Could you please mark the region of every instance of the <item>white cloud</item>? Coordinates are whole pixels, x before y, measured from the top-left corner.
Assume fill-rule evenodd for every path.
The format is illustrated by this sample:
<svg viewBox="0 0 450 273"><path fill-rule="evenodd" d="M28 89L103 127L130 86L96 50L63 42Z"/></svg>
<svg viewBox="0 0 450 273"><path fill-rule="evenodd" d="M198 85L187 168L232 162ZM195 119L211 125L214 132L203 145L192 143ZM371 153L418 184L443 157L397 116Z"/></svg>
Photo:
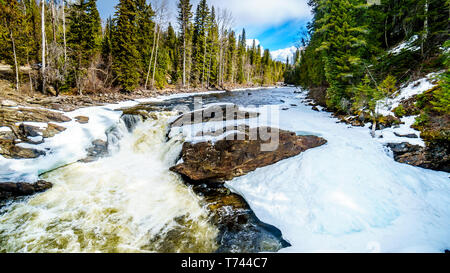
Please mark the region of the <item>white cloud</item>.
<svg viewBox="0 0 450 273"><path fill-rule="evenodd" d="M308 21L312 17L311 9L308 5L306 0L207 0L209 7L213 6L216 8L225 8L232 12L236 28L249 27L259 27L264 28L270 26L275 26L290 20L307 19ZM168 0L171 5L173 11L171 15L175 18L176 14L176 8L178 0ZM199 1L199 0L192 0L194 14Z"/></svg>
<svg viewBox="0 0 450 273"><path fill-rule="evenodd" d="M277 25L292 19L311 19L311 10L307 3L307 0L208 0L209 5L214 5L215 7L226 8L232 12L235 19L236 27L249 26L257 26L264 27Z"/></svg>
<svg viewBox="0 0 450 273"><path fill-rule="evenodd" d="M286 62L288 56L291 63L293 61L293 57L296 51L297 51L297 47L293 46L291 47L274 51L271 52L272 59L277 61Z"/></svg>

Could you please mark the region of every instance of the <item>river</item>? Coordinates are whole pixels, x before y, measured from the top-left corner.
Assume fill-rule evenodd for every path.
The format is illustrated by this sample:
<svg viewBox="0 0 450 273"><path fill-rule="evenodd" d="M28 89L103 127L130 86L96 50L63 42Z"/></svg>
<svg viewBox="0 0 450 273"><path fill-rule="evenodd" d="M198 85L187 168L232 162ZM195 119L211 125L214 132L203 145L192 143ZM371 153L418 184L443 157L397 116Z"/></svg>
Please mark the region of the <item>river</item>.
<svg viewBox="0 0 450 273"><path fill-rule="evenodd" d="M450 188L448 173L426 170L395 162L383 143L370 137L369 128L351 128L331 117L330 113L312 111L311 107L300 103L305 94L295 94L293 87L201 95L203 104L220 103L232 103L246 107L279 106L277 125L281 128L302 134L314 134L327 139L328 144L227 182L229 188L245 197L256 214L262 221L274 225L282 231L284 238L293 245L282 252L441 252L450 247ZM79 159L65 159L70 165L60 163L47 170L38 169L42 179L54 183L54 187L47 192L9 204L0 210L0 252L214 252L217 248L217 230L208 220L208 213L192 190L184 184L180 177L170 172L169 168L175 164L185 137L181 134L166 141L168 122L176 115L171 110L180 105L194 106L193 97L174 96L161 101L152 102L150 106L159 108L158 119L141 122L130 132L122 119L107 131L111 142L111 156L91 163L73 163Z"/></svg>

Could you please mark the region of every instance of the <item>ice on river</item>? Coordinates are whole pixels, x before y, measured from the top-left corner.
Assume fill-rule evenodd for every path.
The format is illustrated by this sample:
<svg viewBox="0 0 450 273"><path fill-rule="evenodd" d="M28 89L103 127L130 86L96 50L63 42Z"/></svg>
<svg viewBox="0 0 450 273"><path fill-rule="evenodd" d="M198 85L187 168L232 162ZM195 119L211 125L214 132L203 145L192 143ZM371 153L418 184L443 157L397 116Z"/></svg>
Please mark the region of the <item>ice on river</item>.
<svg viewBox="0 0 450 273"><path fill-rule="evenodd" d="M229 187L243 195L257 215L262 221L276 225L283 233L284 238L291 243L292 247L282 250L286 252L442 252L450 247L450 183L449 174L419 168L395 162L389 153L381 143L372 139L368 128L349 128L346 124L336 123L337 119L331 118L329 113L312 111L309 107L301 105L280 113L280 128L304 134L309 132L323 137L329 141L325 146L309 150L298 156L258 170L227 183Z"/></svg>

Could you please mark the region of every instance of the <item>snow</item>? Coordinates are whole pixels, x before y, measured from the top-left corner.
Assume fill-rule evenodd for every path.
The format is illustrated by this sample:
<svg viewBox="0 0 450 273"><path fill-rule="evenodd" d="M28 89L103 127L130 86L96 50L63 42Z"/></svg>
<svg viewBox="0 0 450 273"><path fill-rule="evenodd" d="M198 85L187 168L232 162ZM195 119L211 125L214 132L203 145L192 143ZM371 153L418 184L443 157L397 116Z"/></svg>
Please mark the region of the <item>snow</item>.
<svg viewBox="0 0 450 273"><path fill-rule="evenodd" d="M224 91L209 91L211 92L177 94L166 96L160 96L156 98L141 99L121 102L116 104L112 104L101 106L82 108L71 112L53 111L62 113L72 119L72 121L63 123L54 123L67 129L51 138L45 139L44 143L36 145L25 143L17 144L21 147L46 151L47 155L32 159L23 159L19 160L9 159L0 156L0 182L34 182L38 180L39 175L48 171L77 161L86 157L87 154L86 149L90 147L93 141L97 139L107 141L106 131L117 124L122 114L122 111L114 111L120 108L133 106L141 103L159 101L175 98L185 97L203 94L208 94L221 93ZM24 124L38 127L45 130L47 123L31 122L24 122ZM76 116L85 116L89 118L88 124L80 124L75 121ZM40 136L29 140L38 141L43 140ZM1 127L1 131L6 131L5 127ZM22 107L25 108L33 108L31 107Z"/></svg>
<svg viewBox="0 0 450 273"><path fill-rule="evenodd" d="M402 43L390 50L389 51L390 54L396 55L404 51L416 51L420 49L420 47L416 46L413 45L414 41L415 43L419 37L417 36L419 35L414 35L407 41Z"/></svg>
<svg viewBox="0 0 450 273"><path fill-rule="evenodd" d="M12 130L8 127L0 127L0 132L11 132Z"/></svg>
<svg viewBox="0 0 450 273"><path fill-rule="evenodd" d="M300 105L280 113L280 128L296 132L306 132L321 136L329 141L326 145L306 151L298 156L280 162L274 165L259 169L245 176L236 178L226 184L233 190L243 195L259 218L264 222L272 224L281 230L284 238L293 245L281 252L442 252L450 247L450 187L449 174L415 167L395 162L382 143L372 140L369 129L359 127L349 128L325 112L313 112L309 106ZM294 99L285 103L297 103Z"/></svg>
<svg viewBox="0 0 450 273"><path fill-rule="evenodd" d="M390 98L378 102L377 109L378 113L385 116L391 115L395 115L393 112L403 101L411 98L417 95L419 95L431 89L436 86L432 81L439 73L430 73L425 77L405 85L394 95L394 98ZM420 132L410 127L415 123L416 116L411 116L400 118L403 123L397 128L387 128L378 132L377 133L377 137L384 136L378 139L380 143L396 143L407 142L414 145L419 145L424 147L425 143L420 138L414 139L399 137L395 136L394 132L401 135L414 134L420 137Z"/></svg>

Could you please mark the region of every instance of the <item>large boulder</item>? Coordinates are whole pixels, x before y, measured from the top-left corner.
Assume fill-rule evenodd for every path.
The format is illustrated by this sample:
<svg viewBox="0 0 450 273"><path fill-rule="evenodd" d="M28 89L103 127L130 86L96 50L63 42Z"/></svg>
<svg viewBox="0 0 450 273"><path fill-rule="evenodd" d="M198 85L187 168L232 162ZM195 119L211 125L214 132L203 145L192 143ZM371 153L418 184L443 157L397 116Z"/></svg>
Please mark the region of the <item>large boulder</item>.
<svg viewBox="0 0 450 273"><path fill-rule="evenodd" d="M199 184L192 187L195 193L202 197L201 201L211 214L211 222L218 228L219 232L216 240L219 247L216 252L223 253L247 253L276 252L283 248L291 246L288 242L283 239L281 231L274 226L261 222L252 210L249 205L242 196L232 192L227 188L219 184L213 185Z"/></svg>
<svg viewBox="0 0 450 273"><path fill-rule="evenodd" d="M264 144L268 144L271 140L265 141L258 132L256 140L249 140L247 131L245 134L245 140L237 140L242 138L242 132L235 134L233 140L222 139L215 143L207 142L194 143L184 142L182 150L182 156L183 162L171 168L171 170L185 176L194 181L211 182L222 182L244 175L261 167L268 166L287 158L295 156L309 149L321 146L328 142L324 139L316 136L298 136L292 132L279 130L279 145L272 151L266 151L262 148ZM272 132L273 128L268 128L268 132Z"/></svg>
<svg viewBox="0 0 450 273"><path fill-rule="evenodd" d="M35 183L0 183L0 201L6 200L6 199L18 197L23 196L27 196L31 195L48 190L53 186L52 183L41 180Z"/></svg>

